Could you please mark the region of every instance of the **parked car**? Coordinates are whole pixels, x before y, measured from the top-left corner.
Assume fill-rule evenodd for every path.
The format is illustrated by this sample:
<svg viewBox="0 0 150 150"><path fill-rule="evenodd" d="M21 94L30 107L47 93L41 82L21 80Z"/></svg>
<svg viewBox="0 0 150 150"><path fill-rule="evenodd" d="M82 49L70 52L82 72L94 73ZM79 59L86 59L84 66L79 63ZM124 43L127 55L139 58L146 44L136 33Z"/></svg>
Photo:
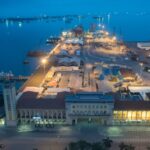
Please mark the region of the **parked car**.
<svg viewBox="0 0 150 150"><path fill-rule="evenodd" d="M122 82L119 82L115 84L114 85L115 88L120 87L122 86Z"/></svg>
<svg viewBox="0 0 150 150"><path fill-rule="evenodd" d="M150 67L146 67L145 66L144 71L150 73Z"/></svg>

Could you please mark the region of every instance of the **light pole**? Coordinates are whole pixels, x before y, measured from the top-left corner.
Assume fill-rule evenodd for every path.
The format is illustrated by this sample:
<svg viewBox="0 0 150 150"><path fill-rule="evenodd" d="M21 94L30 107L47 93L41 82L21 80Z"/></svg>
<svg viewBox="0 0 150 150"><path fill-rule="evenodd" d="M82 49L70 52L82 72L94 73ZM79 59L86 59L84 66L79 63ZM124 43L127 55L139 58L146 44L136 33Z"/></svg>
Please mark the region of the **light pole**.
<svg viewBox="0 0 150 150"><path fill-rule="evenodd" d="M45 58L44 57L41 61L42 64L44 69L44 75L45 73L45 66L47 62L47 59Z"/></svg>
<svg viewBox="0 0 150 150"><path fill-rule="evenodd" d="M140 65L140 76L142 79L142 71L143 63L138 64Z"/></svg>

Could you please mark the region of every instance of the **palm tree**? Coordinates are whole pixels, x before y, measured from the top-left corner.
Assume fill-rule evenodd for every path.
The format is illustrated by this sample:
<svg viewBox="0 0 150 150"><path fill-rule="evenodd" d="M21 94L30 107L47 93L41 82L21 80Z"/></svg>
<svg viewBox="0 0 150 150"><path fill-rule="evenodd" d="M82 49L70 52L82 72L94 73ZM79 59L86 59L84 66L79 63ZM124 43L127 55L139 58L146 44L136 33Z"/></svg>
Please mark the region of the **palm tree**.
<svg viewBox="0 0 150 150"><path fill-rule="evenodd" d="M4 149L5 147L5 145L4 144L0 144L0 150Z"/></svg>
<svg viewBox="0 0 150 150"><path fill-rule="evenodd" d="M127 145L127 150L135 150L135 147L134 146L130 144L131 145Z"/></svg>
<svg viewBox="0 0 150 150"><path fill-rule="evenodd" d="M134 146L130 144L131 145L124 144L123 142L119 144L119 146L120 150L135 150L135 147Z"/></svg>
<svg viewBox="0 0 150 150"><path fill-rule="evenodd" d="M113 142L108 136L107 138L103 139L103 143L105 147L109 149L111 146Z"/></svg>
<svg viewBox="0 0 150 150"><path fill-rule="evenodd" d="M122 142L122 143L119 144L119 146L120 150L125 150L127 145Z"/></svg>
<svg viewBox="0 0 150 150"><path fill-rule="evenodd" d="M97 143L93 143L92 146L92 150L105 150L106 149L102 143L100 142L95 142Z"/></svg>
<svg viewBox="0 0 150 150"><path fill-rule="evenodd" d="M69 147L68 145L69 149L70 150L76 150L76 146L77 147L75 142L73 142L69 143Z"/></svg>
<svg viewBox="0 0 150 150"><path fill-rule="evenodd" d="M91 150L91 144L85 141L81 140L82 141L74 142L69 143L69 150Z"/></svg>
<svg viewBox="0 0 150 150"><path fill-rule="evenodd" d="M78 146L80 150L90 150L91 148L91 144L85 141L81 140L77 142Z"/></svg>
<svg viewBox="0 0 150 150"><path fill-rule="evenodd" d="M150 147L148 145L147 150L150 150Z"/></svg>

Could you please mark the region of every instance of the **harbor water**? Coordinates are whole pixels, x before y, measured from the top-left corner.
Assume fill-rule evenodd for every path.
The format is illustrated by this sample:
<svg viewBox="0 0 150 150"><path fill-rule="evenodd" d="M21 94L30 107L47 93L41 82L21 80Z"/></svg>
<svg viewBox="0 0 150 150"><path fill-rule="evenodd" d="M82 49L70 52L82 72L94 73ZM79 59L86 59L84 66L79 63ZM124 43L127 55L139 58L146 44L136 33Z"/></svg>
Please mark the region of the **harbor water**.
<svg viewBox="0 0 150 150"><path fill-rule="evenodd" d="M27 22L20 22L6 21L0 24L0 72L2 71L7 72L11 70L15 75L29 75L33 73L39 63L40 59L30 58L27 57L27 52L35 50L48 51L53 47L50 45L46 45L46 39L50 36L59 36L61 32L72 28L79 24L83 26L85 30L88 30L91 24L99 25L99 21L93 18L95 16L99 16L103 17L103 22L108 30L118 38L127 41L146 41L150 40L150 11L148 7L148 0L145 0L144 3L140 0L133 0L132 2L128 0L125 2L121 2L118 0L114 1L110 0L105 1L101 0L78 0L74 1L74 5L72 4L73 2L69 0L59 0L53 1L45 0L44 2L41 0L36 1L34 0L29 1L21 0L23 1L13 0L0 0L0 18L15 17L37 17L46 15L51 16L78 15L68 22L67 23L66 18L50 20L39 20ZM29 60L29 64L23 64L24 60ZM128 5L124 3L126 3L131 3Z"/></svg>

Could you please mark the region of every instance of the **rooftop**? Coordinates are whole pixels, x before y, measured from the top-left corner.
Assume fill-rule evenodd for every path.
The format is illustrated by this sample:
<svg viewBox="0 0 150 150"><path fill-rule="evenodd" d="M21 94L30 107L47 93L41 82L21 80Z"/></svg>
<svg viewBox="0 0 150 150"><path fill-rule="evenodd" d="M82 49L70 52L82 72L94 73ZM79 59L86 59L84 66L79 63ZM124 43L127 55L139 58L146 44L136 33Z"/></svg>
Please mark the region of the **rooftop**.
<svg viewBox="0 0 150 150"><path fill-rule="evenodd" d="M67 95L65 101L68 102L75 102L84 103L82 102L95 103L93 102L97 103L108 102L113 102L114 100L113 96L108 94L99 93L95 92L88 92L90 93L86 92L82 92L84 93L80 93Z"/></svg>
<svg viewBox="0 0 150 150"><path fill-rule="evenodd" d="M65 109L65 103L64 98L67 93L66 92L58 93L56 97L52 98L53 97L38 97L38 93L37 92L33 92L29 91L24 93L23 93L21 97L19 99L17 105L17 109Z"/></svg>
<svg viewBox="0 0 150 150"><path fill-rule="evenodd" d="M122 101L118 100L120 101L115 101L114 108L114 110L122 110L120 111L126 110L131 111L132 110L136 110L140 111L145 110L150 110L150 101L128 101L130 100L126 101Z"/></svg>

